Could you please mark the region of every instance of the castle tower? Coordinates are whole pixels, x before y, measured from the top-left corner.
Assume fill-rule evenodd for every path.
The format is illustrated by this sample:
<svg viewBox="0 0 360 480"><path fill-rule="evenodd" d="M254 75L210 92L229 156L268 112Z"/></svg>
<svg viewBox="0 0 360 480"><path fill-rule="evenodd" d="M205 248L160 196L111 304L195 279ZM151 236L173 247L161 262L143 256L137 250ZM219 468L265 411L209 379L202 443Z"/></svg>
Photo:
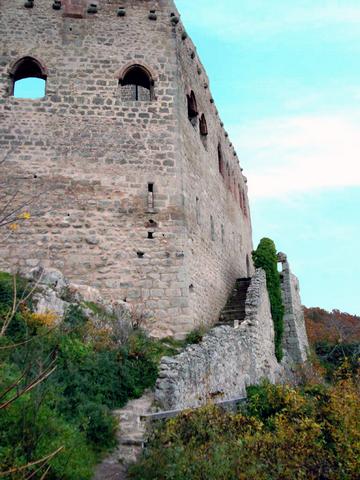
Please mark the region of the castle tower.
<svg viewBox="0 0 360 480"><path fill-rule="evenodd" d="M182 335L200 323L210 323L216 320L237 278L250 276L252 241L246 182L211 95L209 81L193 44L186 34L173 0L2 0L0 6L0 111L1 131L0 135L1 174L10 192L15 183L20 196L31 200L32 219L10 235L5 228L0 229L0 269L31 268L41 263L58 269L75 282L98 287L106 296L138 305L153 321L150 328L159 335ZM37 77L46 81L45 97L36 100L16 98L13 94L15 82L27 77Z"/></svg>

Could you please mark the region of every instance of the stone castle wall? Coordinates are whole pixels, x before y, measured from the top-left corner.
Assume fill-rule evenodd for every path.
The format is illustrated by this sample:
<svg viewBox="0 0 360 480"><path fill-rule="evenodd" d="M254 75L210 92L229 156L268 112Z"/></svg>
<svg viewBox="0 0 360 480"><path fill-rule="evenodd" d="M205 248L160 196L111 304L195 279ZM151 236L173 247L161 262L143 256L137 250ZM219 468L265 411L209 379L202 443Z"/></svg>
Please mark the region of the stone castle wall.
<svg viewBox="0 0 360 480"><path fill-rule="evenodd" d="M253 277L248 291L246 303L246 320L237 328L223 326L214 328L205 336L200 344L187 347L184 352L175 357L166 357L162 359L159 376L156 387L155 398L162 409L168 410L189 408L201 405L209 401L220 401L246 397L246 387L258 383L261 379L266 378L273 382L277 381L283 373L283 368L276 360L274 348L274 332L267 289L265 272L258 269Z"/></svg>
<svg viewBox="0 0 360 480"><path fill-rule="evenodd" d="M248 277L252 272L251 253L253 249L250 214L247 198L247 187L246 180L241 171L238 158L220 118L209 87L209 80L204 69L197 56L193 57L196 48L190 40L184 41L178 38L178 51L180 67L180 90L189 94L193 90L197 102L198 116L192 123L187 117L186 98L182 94L182 104L179 112L181 144L182 151L181 158L183 173L183 190L185 205L185 224L188 238L187 259L191 286L190 304L195 313L198 324L206 319L217 320L220 313L237 278ZM200 121L203 114L206 121L208 136L201 135ZM223 166L223 176L219 170L219 147ZM244 206L241 198L241 194L244 198Z"/></svg>
<svg viewBox="0 0 360 480"><path fill-rule="evenodd" d="M13 235L0 239L0 268L30 268L42 263L59 269L74 282L93 285L106 295L138 305L154 322L150 328L159 335L182 334L202 321L213 322L224 304L235 278L246 274L246 255L251 249L250 214L244 215L235 185L239 184L245 196L241 203L247 202L245 181L216 112L202 67L196 55L192 58L193 44L183 33L183 26L172 21L171 13L178 14L172 1L108 0L98 1L98 13L76 18L63 16L65 9L53 10L51 0L35 0L34 9L24 8L24 0L2 0L0 7L0 30L2 39L0 55L0 149L5 162L1 167L10 194L13 184L27 198L40 195L30 211L40 213ZM34 56L47 70L46 96L38 100L16 99L11 94L10 71L16 61L25 56ZM129 101L126 89L121 92L119 81L124 69L133 64L140 64L150 72L154 83L152 100ZM205 140L200 138L198 124L194 127L187 118L186 93L194 89L201 112L205 114L209 133ZM219 142L230 173L224 180L217 169L217 146ZM154 208L149 208L149 184L153 185ZM126 17L116 16L119 5L126 9ZM149 9L156 9L156 20L149 20Z"/></svg>

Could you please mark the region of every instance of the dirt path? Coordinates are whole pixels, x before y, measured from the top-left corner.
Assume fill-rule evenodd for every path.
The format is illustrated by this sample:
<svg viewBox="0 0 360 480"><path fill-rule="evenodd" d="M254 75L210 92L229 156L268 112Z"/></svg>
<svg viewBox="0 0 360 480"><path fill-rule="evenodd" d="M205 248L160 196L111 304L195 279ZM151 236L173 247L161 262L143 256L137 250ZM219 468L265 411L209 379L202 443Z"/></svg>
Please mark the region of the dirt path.
<svg viewBox="0 0 360 480"><path fill-rule="evenodd" d="M151 411L151 407L153 403L154 397L152 392L146 392L141 398L131 401L122 409L114 411L114 416L119 420L119 428L117 436L118 440L118 446L114 452L104 459L102 463L98 465L93 480L126 480L126 468L130 463L134 462L141 452L145 434L145 425L140 420L140 416Z"/></svg>

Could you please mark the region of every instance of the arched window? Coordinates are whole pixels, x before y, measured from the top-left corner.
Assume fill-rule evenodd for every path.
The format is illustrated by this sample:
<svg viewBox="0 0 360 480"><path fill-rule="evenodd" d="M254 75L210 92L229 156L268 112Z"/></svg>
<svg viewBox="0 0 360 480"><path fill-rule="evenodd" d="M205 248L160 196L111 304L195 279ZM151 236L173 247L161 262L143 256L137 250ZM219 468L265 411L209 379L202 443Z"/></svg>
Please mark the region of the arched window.
<svg viewBox="0 0 360 480"><path fill-rule="evenodd" d="M127 69L122 79L119 80L119 84L121 89L121 96L122 100L127 101L148 101L152 100L153 96L153 90L154 82L150 74L143 66L138 65L134 65Z"/></svg>
<svg viewBox="0 0 360 480"><path fill-rule="evenodd" d="M208 131L206 119L204 114L202 114L200 118L199 123L200 134L202 137L206 137L208 135Z"/></svg>
<svg viewBox="0 0 360 480"><path fill-rule="evenodd" d="M195 121L198 115L198 111L196 99L195 95L193 91L191 91L190 95L187 95L187 99L188 115L189 120L193 123L194 119Z"/></svg>
<svg viewBox="0 0 360 480"><path fill-rule="evenodd" d="M32 57L24 57L15 63L10 72L10 76L12 84L11 87L11 93L14 97L21 98L40 98L45 96L46 92L46 87L47 73L45 68L41 65L39 61Z"/></svg>
<svg viewBox="0 0 360 480"><path fill-rule="evenodd" d="M223 178L225 178L225 173L223 157L221 146L222 145L218 144L218 167L219 171Z"/></svg>

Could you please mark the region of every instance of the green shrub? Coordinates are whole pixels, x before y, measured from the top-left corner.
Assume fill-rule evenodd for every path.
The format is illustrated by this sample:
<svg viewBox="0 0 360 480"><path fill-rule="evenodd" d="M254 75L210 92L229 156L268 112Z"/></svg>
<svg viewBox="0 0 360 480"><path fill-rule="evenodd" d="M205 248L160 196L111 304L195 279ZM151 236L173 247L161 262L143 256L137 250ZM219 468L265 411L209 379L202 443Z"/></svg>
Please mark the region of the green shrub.
<svg viewBox="0 0 360 480"><path fill-rule="evenodd" d="M81 307L73 305L69 308L61 325L56 328L40 322L28 322L34 318L31 309L31 297L27 303L20 308L10 324L5 338L1 338L1 344L9 346L19 342L20 346L0 351L0 394L26 372L19 385L20 389L36 378L40 371L55 360L57 368L47 379L28 394L22 396L7 408L0 411L0 472L35 461L53 452L60 447L64 447L50 462L51 467L46 477L50 480L86 480L91 478L93 467L107 451L116 445L116 425L110 409L123 407L129 399L140 397L146 388L154 386L158 373L158 366L161 356L176 351L175 347L150 339L140 330L131 335L127 343L119 347L113 342L96 345L88 334L89 322ZM13 278L9 275L0 273L0 319L11 309L13 298ZM29 290L25 281L18 279L18 299ZM45 470L39 470L31 479L39 480ZM24 477L13 474L8 480L17 480ZM28 476L32 473L31 469L26 471ZM3 398L11 398L9 393Z"/></svg>
<svg viewBox="0 0 360 480"><path fill-rule="evenodd" d="M206 329L201 327L199 327L188 333L185 339L185 343L188 344L197 344L201 342L206 332Z"/></svg>
<svg viewBox="0 0 360 480"><path fill-rule="evenodd" d="M267 287L269 295L271 307L271 312L274 325L275 335L275 353L279 363L283 357L282 342L284 327L284 307L282 302L281 291L280 276L277 269L277 256L275 244L271 239L263 238L260 242L257 248L253 253L253 259L255 268L261 268L265 270L267 283Z"/></svg>
<svg viewBox="0 0 360 480"><path fill-rule="evenodd" d="M251 480L354 480L358 478L360 466L360 418L358 414L360 407L359 385L348 376L332 386L311 386L301 390L284 386L275 386L268 383L249 389L249 401L239 413L227 413L215 406L209 406L193 411L189 411L158 426L151 438L148 446L139 462L131 467L129 475L132 480L151 480L155 479L170 480Z"/></svg>

